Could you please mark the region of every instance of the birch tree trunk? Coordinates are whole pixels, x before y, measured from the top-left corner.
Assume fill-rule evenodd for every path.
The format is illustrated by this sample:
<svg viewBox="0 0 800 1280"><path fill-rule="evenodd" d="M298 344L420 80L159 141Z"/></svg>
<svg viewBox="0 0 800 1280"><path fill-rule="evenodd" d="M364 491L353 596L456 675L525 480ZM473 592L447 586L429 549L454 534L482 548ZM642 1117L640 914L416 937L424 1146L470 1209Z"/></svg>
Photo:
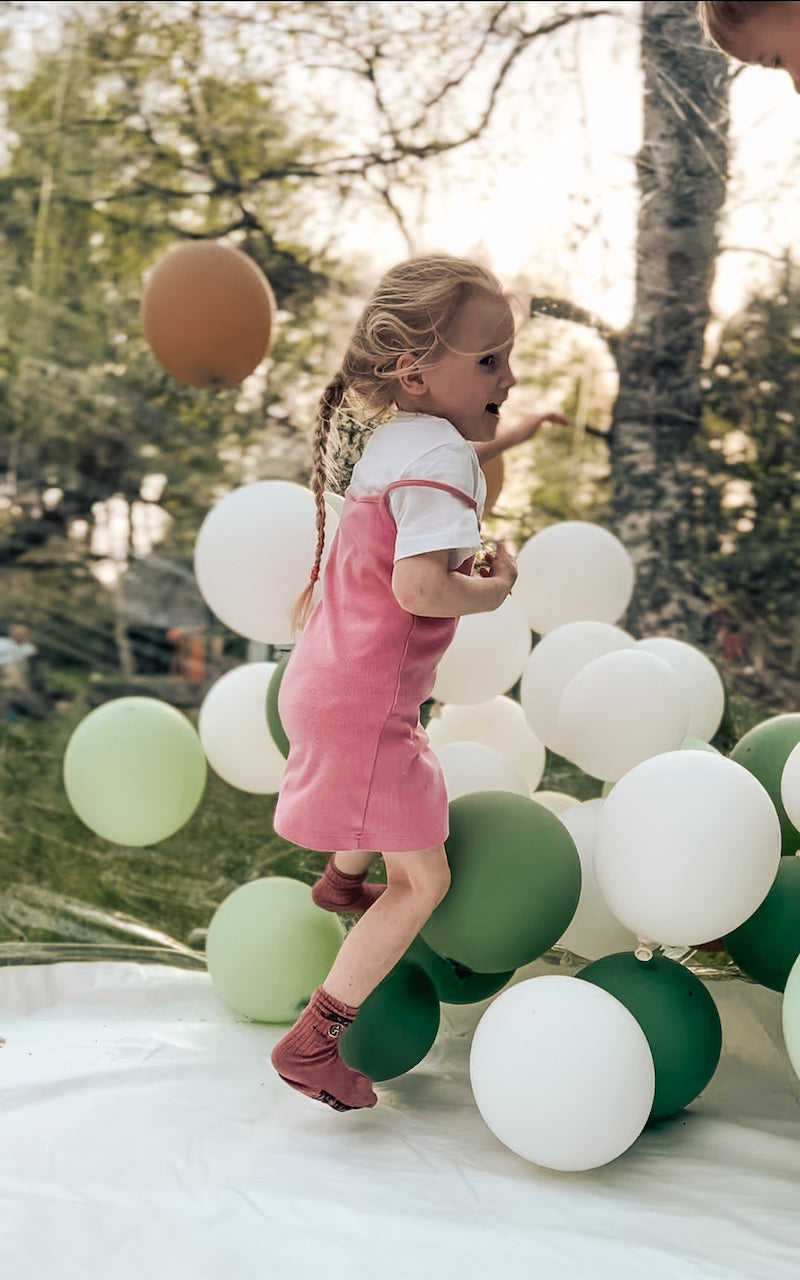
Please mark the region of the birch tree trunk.
<svg viewBox="0 0 800 1280"><path fill-rule="evenodd" d="M710 294L717 251L717 219L725 198L727 169L728 77L725 56L703 45L692 4L678 0L648 0L642 6L642 63L644 75L644 142L637 158L639 198L635 301L632 322L613 344L621 381L611 427L613 530L631 553L636 567L636 590L625 624L639 636L667 630L673 635L696 640L709 606L696 576L691 442L700 425L704 333L710 316Z"/></svg>

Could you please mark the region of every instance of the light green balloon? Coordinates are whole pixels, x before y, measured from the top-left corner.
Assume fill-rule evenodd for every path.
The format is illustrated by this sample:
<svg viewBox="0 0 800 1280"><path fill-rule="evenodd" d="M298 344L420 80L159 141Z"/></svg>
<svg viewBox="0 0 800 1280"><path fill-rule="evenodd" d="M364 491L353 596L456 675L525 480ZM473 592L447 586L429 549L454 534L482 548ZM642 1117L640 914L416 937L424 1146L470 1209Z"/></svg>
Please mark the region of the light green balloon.
<svg viewBox="0 0 800 1280"><path fill-rule="evenodd" d="M791 969L784 991L782 1005L782 1027L784 1040L789 1058L796 1075L800 1078L800 957Z"/></svg>
<svg viewBox="0 0 800 1280"><path fill-rule="evenodd" d="M112 842L130 846L146 846L165 839L186 823L200 802L205 786L207 766L200 738L187 718L172 706L153 698L127 697L112 701L93 710L82 720L70 738L63 761L63 778L67 796L77 816L95 833Z"/></svg>
<svg viewBox="0 0 800 1280"><path fill-rule="evenodd" d="M286 877L269 877L243 884L222 902L212 918L206 941L206 964L216 991L226 1005L251 1020L270 1023L293 1022L328 973L344 938L343 930L337 916L314 906L309 886Z"/></svg>

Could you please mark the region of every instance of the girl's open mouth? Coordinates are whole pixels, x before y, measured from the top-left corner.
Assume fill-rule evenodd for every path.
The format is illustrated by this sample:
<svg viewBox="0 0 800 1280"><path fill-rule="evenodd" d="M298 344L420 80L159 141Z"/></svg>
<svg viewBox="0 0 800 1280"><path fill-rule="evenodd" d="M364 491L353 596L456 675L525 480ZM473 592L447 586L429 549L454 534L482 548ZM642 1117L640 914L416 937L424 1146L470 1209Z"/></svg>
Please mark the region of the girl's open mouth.
<svg viewBox="0 0 800 1280"><path fill-rule="evenodd" d="M495 402L491 402L486 404L486 411L496 416L499 415L499 407Z"/></svg>

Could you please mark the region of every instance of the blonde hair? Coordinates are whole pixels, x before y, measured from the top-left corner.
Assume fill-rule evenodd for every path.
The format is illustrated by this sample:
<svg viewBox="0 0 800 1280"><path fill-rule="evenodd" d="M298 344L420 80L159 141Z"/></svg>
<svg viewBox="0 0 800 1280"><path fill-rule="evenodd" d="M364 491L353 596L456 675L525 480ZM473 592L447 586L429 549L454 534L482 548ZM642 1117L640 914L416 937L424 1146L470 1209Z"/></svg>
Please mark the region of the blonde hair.
<svg viewBox="0 0 800 1280"><path fill-rule="evenodd" d="M409 260L389 270L380 280L358 320L339 369L326 387L319 403L313 441L311 482L316 504L317 544L309 582L294 606L292 621L294 631L301 630L310 615L314 586L319 576L325 540L327 457L332 421L345 401L368 418L382 418L394 407L399 376L430 364L444 349L451 349L448 338L463 304L476 294L508 299L496 277L480 264L447 255L433 255ZM398 358L407 353L415 357L413 366L397 369Z"/></svg>
<svg viewBox="0 0 800 1280"><path fill-rule="evenodd" d="M725 46L725 36L732 33L736 28L743 25L774 0L699 0L696 6L696 14L704 36L723 50Z"/></svg>

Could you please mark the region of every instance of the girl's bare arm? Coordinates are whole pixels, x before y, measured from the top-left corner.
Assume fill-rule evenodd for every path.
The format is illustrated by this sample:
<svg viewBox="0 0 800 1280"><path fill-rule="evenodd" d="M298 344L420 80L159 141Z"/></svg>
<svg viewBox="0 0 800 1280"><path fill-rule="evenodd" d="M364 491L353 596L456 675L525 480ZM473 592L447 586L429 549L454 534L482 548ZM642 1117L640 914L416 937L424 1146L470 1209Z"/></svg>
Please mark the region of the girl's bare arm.
<svg viewBox="0 0 800 1280"><path fill-rule="evenodd" d="M500 541L490 561L488 574L484 576L469 576L449 569L449 551L435 551L400 559L395 563L392 580L392 590L401 607L414 615L426 617L458 617L470 614L493 611L507 598L516 579L517 571L515 559L505 544Z"/></svg>

